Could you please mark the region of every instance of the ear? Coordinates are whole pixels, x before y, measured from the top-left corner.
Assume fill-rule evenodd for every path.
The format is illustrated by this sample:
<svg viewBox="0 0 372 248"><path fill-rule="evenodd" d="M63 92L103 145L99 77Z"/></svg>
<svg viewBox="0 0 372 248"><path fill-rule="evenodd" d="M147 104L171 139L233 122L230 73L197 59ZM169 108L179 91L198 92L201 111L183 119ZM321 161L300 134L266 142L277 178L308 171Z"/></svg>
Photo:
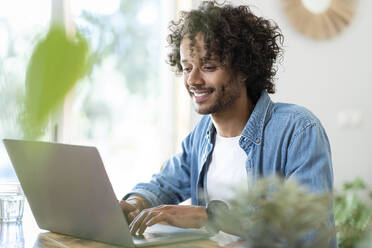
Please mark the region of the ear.
<svg viewBox="0 0 372 248"><path fill-rule="evenodd" d="M245 75L241 73L238 73L238 74L237 78L238 82L246 83L244 82L246 81L248 77Z"/></svg>

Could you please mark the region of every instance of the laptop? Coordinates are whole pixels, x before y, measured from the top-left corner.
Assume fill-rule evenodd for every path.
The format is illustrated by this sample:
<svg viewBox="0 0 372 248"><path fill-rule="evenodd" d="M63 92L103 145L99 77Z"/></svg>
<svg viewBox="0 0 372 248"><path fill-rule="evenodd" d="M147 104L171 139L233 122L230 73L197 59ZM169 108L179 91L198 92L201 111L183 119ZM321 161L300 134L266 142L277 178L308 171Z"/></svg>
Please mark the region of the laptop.
<svg viewBox="0 0 372 248"><path fill-rule="evenodd" d="M16 140L4 139L4 143L9 156L38 226L43 229L58 233L120 246L131 247L140 247L209 238L211 234L205 231L199 230L178 228L173 226L157 224L147 229L143 236L132 236L129 230L128 224L115 195L98 151L95 147L80 146L54 143Z"/></svg>

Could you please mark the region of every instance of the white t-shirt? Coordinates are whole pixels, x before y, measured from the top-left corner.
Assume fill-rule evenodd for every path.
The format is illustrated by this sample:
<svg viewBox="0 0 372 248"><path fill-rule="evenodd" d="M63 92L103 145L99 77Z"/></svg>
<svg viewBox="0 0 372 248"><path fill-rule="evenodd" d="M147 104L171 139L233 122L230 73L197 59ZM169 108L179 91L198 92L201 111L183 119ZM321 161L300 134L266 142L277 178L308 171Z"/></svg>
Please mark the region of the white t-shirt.
<svg viewBox="0 0 372 248"><path fill-rule="evenodd" d="M239 145L240 136L228 138L216 134L215 146L213 151L211 163L208 170L207 177L207 189L209 200L222 200L228 202L234 197L234 193L233 189L241 185L248 185L247 173L245 166L247 156L244 150Z"/></svg>

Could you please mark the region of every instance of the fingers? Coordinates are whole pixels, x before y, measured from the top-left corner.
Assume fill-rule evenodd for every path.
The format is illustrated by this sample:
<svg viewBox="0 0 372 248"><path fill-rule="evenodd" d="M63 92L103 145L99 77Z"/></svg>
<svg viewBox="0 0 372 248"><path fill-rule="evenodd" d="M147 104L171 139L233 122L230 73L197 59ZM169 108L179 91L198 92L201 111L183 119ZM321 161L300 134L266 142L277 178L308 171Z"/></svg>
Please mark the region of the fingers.
<svg viewBox="0 0 372 248"><path fill-rule="evenodd" d="M164 221L168 222L168 216L166 213L162 212L155 212L150 215L148 215L148 217L144 219L140 227L138 232L141 234L146 230L146 228L151 226L162 221Z"/></svg>
<svg viewBox="0 0 372 248"><path fill-rule="evenodd" d="M160 222L168 220L167 219L166 214L161 212L150 219L146 221L147 228L148 227L149 227L155 224Z"/></svg>
<svg viewBox="0 0 372 248"><path fill-rule="evenodd" d="M147 209L142 211L132 222L129 227L132 234L134 235L138 232L139 235L143 234L147 227L157 223L161 221L166 221L166 214L157 208L152 208L154 209Z"/></svg>
<svg viewBox="0 0 372 248"><path fill-rule="evenodd" d="M130 230L133 235L137 233L142 234L146 229L146 228L162 221L167 222L168 224L184 228L197 228L203 226L207 221L207 216L206 212L205 207L195 206L166 205L165 205L154 207L155 208L146 209L139 213L130 224ZM135 213L134 211L130 213Z"/></svg>
<svg viewBox="0 0 372 248"><path fill-rule="evenodd" d="M120 205L123 211L124 212L127 219L128 223L132 222L132 221L140 212L135 206L123 200L121 200L120 203Z"/></svg>
<svg viewBox="0 0 372 248"><path fill-rule="evenodd" d="M153 218L155 216L159 214L160 213L154 212L152 212L146 216L142 221L140 224L139 229L138 227L138 232L140 235L144 233L144 232L148 226L147 225L148 220Z"/></svg>
<svg viewBox="0 0 372 248"><path fill-rule="evenodd" d="M147 210L144 210L138 215L136 217L131 223L129 226L131 234L134 235L135 235L140 228L143 223L144 220L152 213L150 209L145 209ZM142 226L142 229L143 231L147 228ZM142 232L143 233L138 233L140 234L144 233Z"/></svg>
<svg viewBox="0 0 372 248"><path fill-rule="evenodd" d="M137 210L130 212L128 215L128 217L131 223L136 217L137 217L140 212L139 210Z"/></svg>

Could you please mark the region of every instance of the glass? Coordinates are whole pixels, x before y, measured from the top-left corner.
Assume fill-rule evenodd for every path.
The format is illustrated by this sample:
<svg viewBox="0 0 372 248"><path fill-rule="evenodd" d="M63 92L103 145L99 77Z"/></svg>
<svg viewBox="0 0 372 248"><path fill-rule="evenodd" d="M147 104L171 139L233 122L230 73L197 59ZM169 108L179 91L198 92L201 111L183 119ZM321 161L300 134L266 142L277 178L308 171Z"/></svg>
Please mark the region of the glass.
<svg viewBox="0 0 372 248"><path fill-rule="evenodd" d="M22 220L24 208L24 196L23 192L19 183L0 183L0 222L19 222Z"/></svg>
<svg viewBox="0 0 372 248"><path fill-rule="evenodd" d="M20 222L14 222L12 223L0 223L0 247L3 248L23 248L27 246L25 246L25 242L22 223Z"/></svg>

